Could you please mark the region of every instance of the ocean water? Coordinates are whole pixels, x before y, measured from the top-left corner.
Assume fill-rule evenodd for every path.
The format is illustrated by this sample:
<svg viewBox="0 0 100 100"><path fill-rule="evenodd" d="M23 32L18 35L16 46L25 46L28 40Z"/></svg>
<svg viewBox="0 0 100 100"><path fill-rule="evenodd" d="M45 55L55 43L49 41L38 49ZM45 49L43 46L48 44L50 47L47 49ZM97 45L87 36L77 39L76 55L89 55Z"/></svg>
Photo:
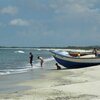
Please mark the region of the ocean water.
<svg viewBox="0 0 100 100"><path fill-rule="evenodd" d="M37 58L38 56L42 56L44 59L44 61L45 63L53 60L53 58L48 50L39 49L33 48L1 48L0 51L0 75L6 75L10 74L23 73L29 71L31 69L37 69L41 68L40 65L40 63L38 59ZM33 63L33 67L30 66L29 61L29 54L31 51L34 57Z"/></svg>

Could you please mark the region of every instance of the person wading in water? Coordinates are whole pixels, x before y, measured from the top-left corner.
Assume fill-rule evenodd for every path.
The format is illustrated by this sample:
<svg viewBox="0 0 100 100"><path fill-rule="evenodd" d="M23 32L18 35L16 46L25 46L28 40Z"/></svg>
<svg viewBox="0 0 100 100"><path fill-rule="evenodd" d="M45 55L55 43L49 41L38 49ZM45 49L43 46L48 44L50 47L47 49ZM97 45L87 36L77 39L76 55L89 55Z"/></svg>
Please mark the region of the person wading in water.
<svg viewBox="0 0 100 100"><path fill-rule="evenodd" d="M33 54L30 52L29 54L31 55L29 57L31 66L33 66L33 62L32 64L33 58Z"/></svg>
<svg viewBox="0 0 100 100"><path fill-rule="evenodd" d="M43 67L43 65L44 61L42 57L38 56L37 58L41 61L40 62L41 67Z"/></svg>

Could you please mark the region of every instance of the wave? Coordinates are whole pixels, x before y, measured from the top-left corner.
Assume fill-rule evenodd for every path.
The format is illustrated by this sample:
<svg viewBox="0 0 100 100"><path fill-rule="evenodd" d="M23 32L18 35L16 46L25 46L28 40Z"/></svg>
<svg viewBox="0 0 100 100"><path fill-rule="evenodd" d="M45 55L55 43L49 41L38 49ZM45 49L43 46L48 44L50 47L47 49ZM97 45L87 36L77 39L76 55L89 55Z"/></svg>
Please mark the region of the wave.
<svg viewBox="0 0 100 100"><path fill-rule="evenodd" d="M6 70L0 70L0 75L4 75L15 74L20 73L27 72L27 69L10 69Z"/></svg>
<svg viewBox="0 0 100 100"><path fill-rule="evenodd" d="M43 60L46 62L51 61L55 59L52 57L50 57Z"/></svg>
<svg viewBox="0 0 100 100"><path fill-rule="evenodd" d="M26 53L24 51L18 50L19 51L14 51L14 53Z"/></svg>
<svg viewBox="0 0 100 100"><path fill-rule="evenodd" d="M21 69L12 69L4 70L0 70L0 75L5 75L14 74L27 72L32 69L37 68L39 67L34 66L36 67L28 67Z"/></svg>
<svg viewBox="0 0 100 100"><path fill-rule="evenodd" d="M30 64L28 64L25 66L23 67L25 68L14 69L10 69L0 70L0 75L7 75L11 74L24 73L29 71L33 69L37 69L42 67L40 67L40 63L39 60L36 64L35 60L33 63L33 67L30 66ZM51 61L55 59L52 57L51 57L49 58L44 59L44 61L45 63Z"/></svg>

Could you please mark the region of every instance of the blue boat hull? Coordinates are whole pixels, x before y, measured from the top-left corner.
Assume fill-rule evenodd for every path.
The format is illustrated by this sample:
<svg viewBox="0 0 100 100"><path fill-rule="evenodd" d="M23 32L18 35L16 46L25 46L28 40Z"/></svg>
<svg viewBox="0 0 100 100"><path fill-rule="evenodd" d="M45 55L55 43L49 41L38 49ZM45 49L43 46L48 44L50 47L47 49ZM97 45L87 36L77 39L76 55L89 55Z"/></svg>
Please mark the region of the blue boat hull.
<svg viewBox="0 0 100 100"><path fill-rule="evenodd" d="M60 59L56 57L54 57L57 62L67 68L82 68L96 65L99 65L100 63L81 63L77 62L79 63L76 62L68 61Z"/></svg>

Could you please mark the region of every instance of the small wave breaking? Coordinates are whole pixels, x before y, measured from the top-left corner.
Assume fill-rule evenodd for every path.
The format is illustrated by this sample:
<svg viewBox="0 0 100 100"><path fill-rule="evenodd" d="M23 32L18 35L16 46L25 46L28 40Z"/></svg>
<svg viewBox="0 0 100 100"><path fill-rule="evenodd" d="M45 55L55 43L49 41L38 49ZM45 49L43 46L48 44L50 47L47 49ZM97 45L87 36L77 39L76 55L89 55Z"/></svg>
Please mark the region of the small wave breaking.
<svg viewBox="0 0 100 100"><path fill-rule="evenodd" d="M34 60L33 65L35 66L31 67L30 64L27 64L24 68L14 69L10 69L0 70L0 75L6 75L15 74L28 72L29 70L41 68L40 66L40 62L35 63L35 62ZM45 64L46 63L55 59L52 57L51 57L49 58L44 59Z"/></svg>
<svg viewBox="0 0 100 100"><path fill-rule="evenodd" d="M14 51L14 53L26 53L24 51L18 50L19 51Z"/></svg>

